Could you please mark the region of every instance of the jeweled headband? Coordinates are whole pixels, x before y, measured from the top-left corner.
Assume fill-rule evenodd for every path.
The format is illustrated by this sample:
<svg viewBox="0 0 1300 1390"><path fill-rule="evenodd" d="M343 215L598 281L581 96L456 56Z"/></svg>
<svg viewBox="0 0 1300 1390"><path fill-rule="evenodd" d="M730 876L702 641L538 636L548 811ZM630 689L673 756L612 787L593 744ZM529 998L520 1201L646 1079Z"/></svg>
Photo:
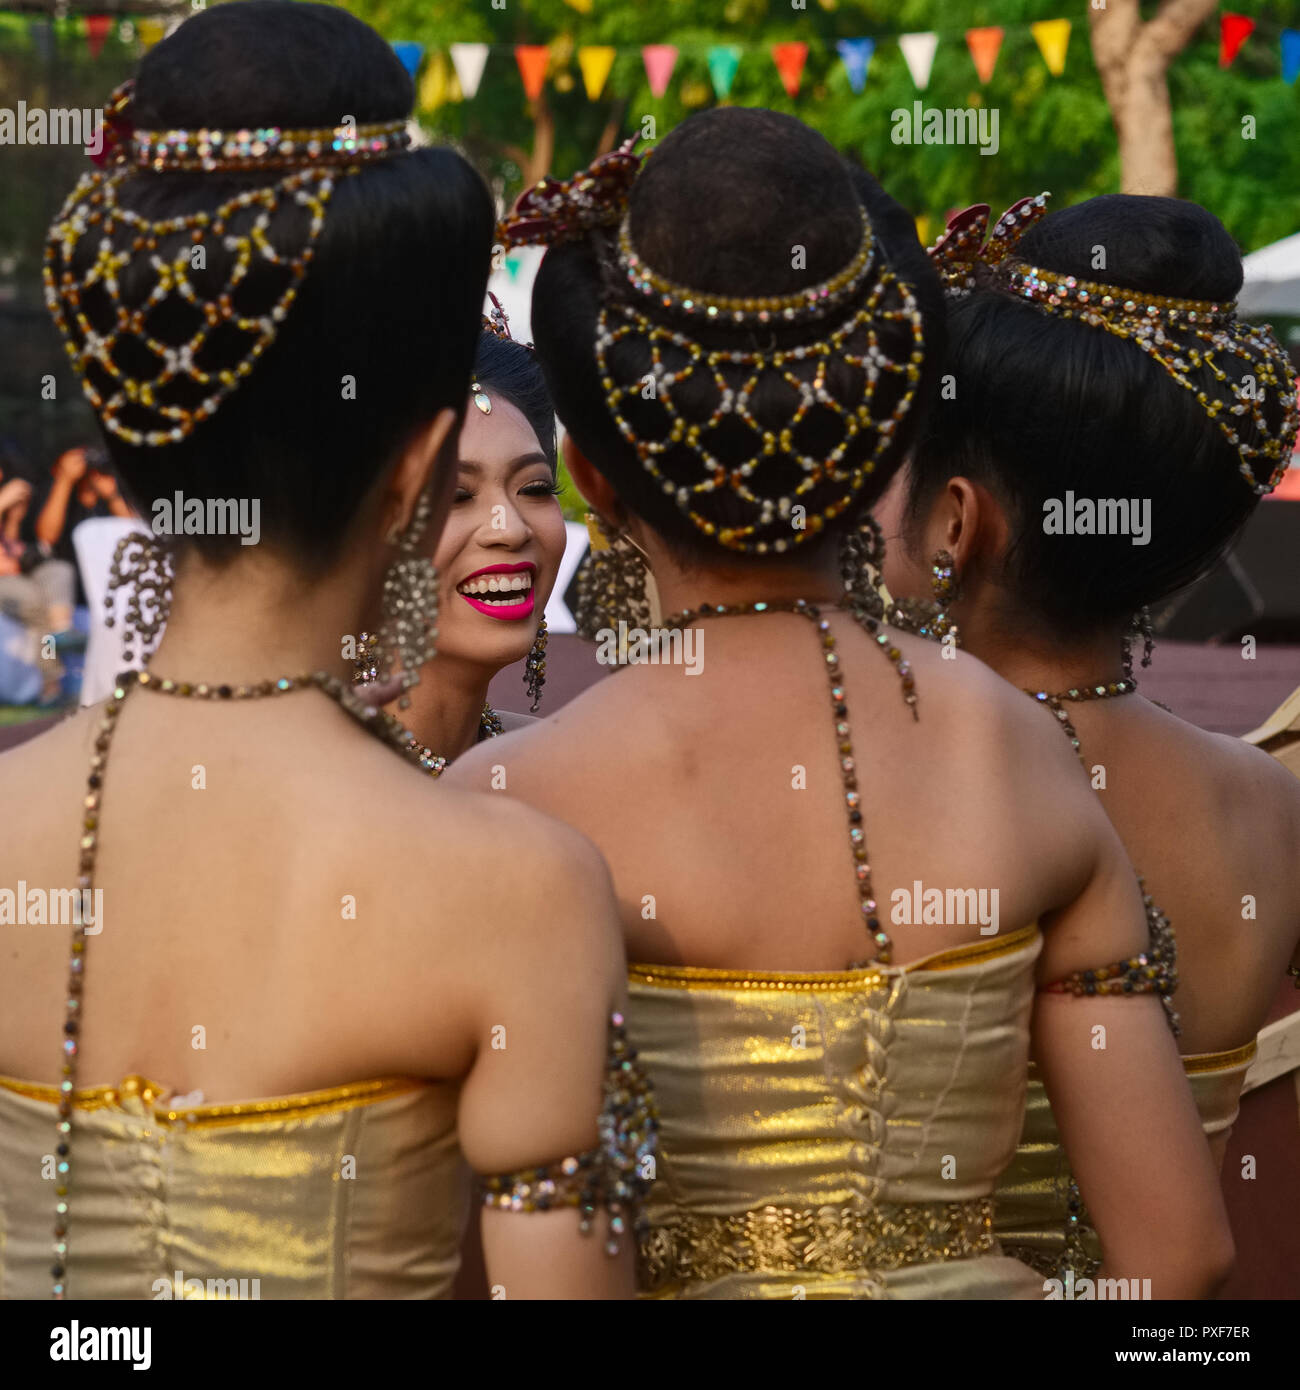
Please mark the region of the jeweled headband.
<svg viewBox="0 0 1300 1390"><path fill-rule="evenodd" d="M1158 363L1179 386L1189 391L1239 455L1239 472L1257 494L1266 494L1278 485L1287 470L1300 427L1296 379L1288 358L1269 327L1240 321L1236 304L1156 296L1125 287L1094 282L1030 265L1011 254L1016 242L1026 229L1046 213L1047 193L1021 201L1000 218L988 243L983 242L990 209L980 204L955 215L930 253L951 296L962 297L981 285L1016 295L1046 313L1077 320L1131 342ZM1247 415L1254 422L1260 443L1254 444L1241 437L1239 422ZM1271 424L1263 408L1269 391L1275 391L1280 414ZM1224 371L1225 357L1241 364L1240 380ZM1255 471L1260 462L1269 468L1263 481Z"/></svg>
<svg viewBox="0 0 1300 1390"><path fill-rule="evenodd" d="M105 143L97 162L110 167L83 176L50 226L44 257L45 300L85 391L105 429L132 445L163 446L182 440L236 389L271 343L290 309L312 259L336 179L354 173L364 163L402 153L410 145L405 121L298 130L269 127L234 131L136 130L132 118L132 82L116 89L105 108ZM233 196L214 208L164 219L150 219L118 204L118 191L126 180L142 174L257 172L287 170L280 181ZM214 334L233 332L246 339L241 353L221 366L204 360ZM257 304L248 282L253 271L267 271L281 283L271 302ZM160 315L190 321L193 330L178 340L156 323ZM152 273L126 304L119 276L139 277L142 264ZM209 254L228 263L224 276L205 290L195 273L210 277ZM292 215L278 218L277 246L271 238L271 222L286 207Z"/></svg>
<svg viewBox="0 0 1300 1390"><path fill-rule="evenodd" d="M504 245L561 243L604 231L617 233L611 246L597 239L596 252L611 263L621 294L603 293L596 331L595 361L613 420L645 468L693 525L726 548L751 553L782 552L820 532L825 524L851 507L912 404L924 354L921 315L912 289L885 265L864 208L858 247L847 264L820 284L787 295L734 297L696 290L658 275L634 246L627 203L642 162L629 141L568 181L545 180L521 195L514 213L497 228ZM692 334L695 327L807 326L810 340L796 346L734 351L705 348ZM791 412L781 428L765 427L748 408L761 377L776 372L791 390ZM673 404L672 388L700 371L709 373L718 401L708 420L691 420ZM810 454L799 448L794 431L818 408L838 418L841 439L829 453ZM714 431L728 421L740 421L753 435L753 453L740 464L721 460L709 446ZM633 396L644 402L648 379L666 424L659 438L643 438L624 413L623 402ZM722 526L699 509L709 494L724 491L741 500L747 519L740 525ZM648 346L649 372L621 376L610 350L628 337ZM879 346L878 327L891 320L909 325L912 345L905 360L894 360ZM862 384L846 405L827 389L827 371L833 361L858 370ZM698 476L687 480L667 476L660 460L682 447L698 459ZM794 486L767 487L762 470L777 453L799 469ZM859 434L876 435L874 447L852 464L845 457ZM891 381L898 389L889 414L875 415L882 386ZM803 525L794 525L794 508L804 508Z"/></svg>

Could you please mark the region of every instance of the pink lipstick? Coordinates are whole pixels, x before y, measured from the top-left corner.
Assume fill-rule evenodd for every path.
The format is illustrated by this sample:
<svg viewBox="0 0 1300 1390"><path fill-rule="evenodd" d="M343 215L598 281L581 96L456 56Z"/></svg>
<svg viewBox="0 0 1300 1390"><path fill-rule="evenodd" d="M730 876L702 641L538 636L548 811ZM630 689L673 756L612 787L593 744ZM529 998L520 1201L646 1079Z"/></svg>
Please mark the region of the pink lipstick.
<svg viewBox="0 0 1300 1390"><path fill-rule="evenodd" d="M532 562L487 566L468 576L456 586L457 593L475 610L497 620L516 621L531 617L535 608L533 589L536 567Z"/></svg>

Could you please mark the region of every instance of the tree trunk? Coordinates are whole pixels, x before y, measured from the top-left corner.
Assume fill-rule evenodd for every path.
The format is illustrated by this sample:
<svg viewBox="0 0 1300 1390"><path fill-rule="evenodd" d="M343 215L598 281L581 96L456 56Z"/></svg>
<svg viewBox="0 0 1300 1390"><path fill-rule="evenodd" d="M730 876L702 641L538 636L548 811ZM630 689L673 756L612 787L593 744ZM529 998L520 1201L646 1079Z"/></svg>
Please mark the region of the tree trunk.
<svg viewBox="0 0 1300 1390"><path fill-rule="evenodd" d="M549 108L544 89L532 106L534 128L531 152L513 144L507 144L502 151L520 167L524 189L530 188L550 173L554 153L555 135L554 115Z"/></svg>
<svg viewBox="0 0 1300 1390"><path fill-rule="evenodd" d="M1198 28L1217 11L1217 0L1163 0L1156 14L1143 24L1138 0L1101 0L1102 8L1089 8L1092 52L1116 129L1121 163L1121 191L1125 193L1174 196L1177 191L1178 176L1167 75L1168 67L1190 42Z"/></svg>

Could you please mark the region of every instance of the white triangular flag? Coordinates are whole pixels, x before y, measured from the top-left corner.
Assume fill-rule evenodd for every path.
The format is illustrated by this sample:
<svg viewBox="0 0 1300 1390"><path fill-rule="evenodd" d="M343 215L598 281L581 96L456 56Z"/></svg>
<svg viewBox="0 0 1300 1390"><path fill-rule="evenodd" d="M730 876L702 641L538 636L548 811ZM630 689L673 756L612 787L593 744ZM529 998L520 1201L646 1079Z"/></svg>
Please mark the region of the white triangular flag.
<svg viewBox="0 0 1300 1390"><path fill-rule="evenodd" d="M938 42L938 35L933 31L900 35L898 41L917 90L923 90L927 87Z"/></svg>
<svg viewBox="0 0 1300 1390"><path fill-rule="evenodd" d="M480 42L450 44L450 53L464 99L473 100L479 86L488 54L488 44Z"/></svg>

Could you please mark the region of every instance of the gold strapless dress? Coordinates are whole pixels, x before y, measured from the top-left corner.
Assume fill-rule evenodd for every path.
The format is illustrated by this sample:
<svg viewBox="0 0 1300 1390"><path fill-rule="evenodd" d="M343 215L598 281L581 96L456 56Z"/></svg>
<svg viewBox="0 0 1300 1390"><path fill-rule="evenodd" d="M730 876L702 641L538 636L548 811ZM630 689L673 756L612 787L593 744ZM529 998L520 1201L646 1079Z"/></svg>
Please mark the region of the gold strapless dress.
<svg viewBox="0 0 1300 1390"><path fill-rule="evenodd" d="M998 1182L995 1230L1007 1251L1054 1278L1066 1244L1071 1177L1053 1114L1042 1083L1031 1064L1023 1135L1014 1160ZM1254 1041L1240 1048L1218 1053L1183 1056L1182 1060L1205 1133L1210 1138L1229 1130L1236 1119L1242 1082L1257 1049ZM1084 1268L1076 1268L1076 1275L1090 1278L1102 1256L1099 1243L1087 1220L1086 1209L1080 1209L1076 1229Z"/></svg>
<svg viewBox="0 0 1300 1390"><path fill-rule="evenodd" d="M647 965L630 966L629 1034L656 1090L660 1121L660 1156L645 1211L650 1226L639 1244L643 1296L689 1298L1043 1298L1043 1278L1001 1251L993 1230L993 1192L997 1176L1012 1158L1023 1118L1035 963L1042 945L1036 924L1001 938L947 951L907 965L833 973L758 973Z"/></svg>
<svg viewBox="0 0 1300 1390"><path fill-rule="evenodd" d="M470 1175L457 1147L455 1088L405 1079L372 1080L284 1098L167 1109L166 1088L133 1075L114 1088L98 1087L76 1092L73 1298L134 1299L205 1297L429 1299L450 1296L470 1197ZM0 1077L0 1299L50 1298L54 1183L41 1169L55 1138L56 1089Z"/></svg>

